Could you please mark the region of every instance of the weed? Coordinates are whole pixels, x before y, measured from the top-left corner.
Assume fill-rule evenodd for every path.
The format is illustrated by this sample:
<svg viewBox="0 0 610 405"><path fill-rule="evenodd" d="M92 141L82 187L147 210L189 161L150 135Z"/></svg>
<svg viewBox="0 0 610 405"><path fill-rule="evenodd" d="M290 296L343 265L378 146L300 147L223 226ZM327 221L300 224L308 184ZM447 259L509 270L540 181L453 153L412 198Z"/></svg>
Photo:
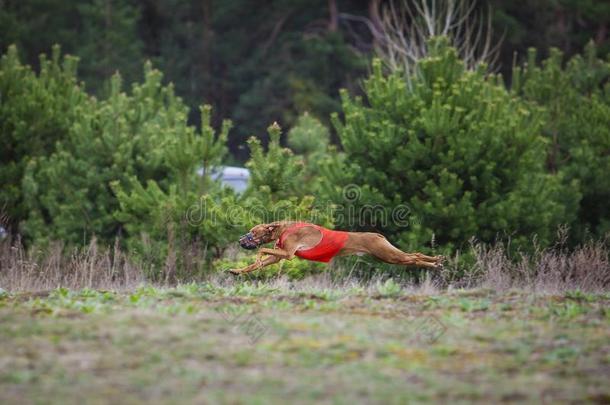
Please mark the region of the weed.
<svg viewBox="0 0 610 405"><path fill-rule="evenodd" d="M382 297L396 297L400 295L402 291L401 285L397 283L391 278L382 283L377 281L376 288L378 294Z"/></svg>

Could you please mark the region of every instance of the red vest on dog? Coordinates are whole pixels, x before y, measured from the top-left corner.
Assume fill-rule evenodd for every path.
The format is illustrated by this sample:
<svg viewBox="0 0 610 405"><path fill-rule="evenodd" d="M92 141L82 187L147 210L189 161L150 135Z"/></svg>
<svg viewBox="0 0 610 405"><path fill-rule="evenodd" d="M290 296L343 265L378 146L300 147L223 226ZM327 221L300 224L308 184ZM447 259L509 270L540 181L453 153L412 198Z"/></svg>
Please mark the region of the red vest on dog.
<svg viewBox="0 0 610 405"><path fill-rule="evenodd" d="M344 246L348 238L348 232L330 230L320 226L312 224L299 222L292 225L283 231L276 243L276 248L282 249L286 238L297 230L304 227L313 227L322 233L322 238L318 244L311 248L301 250L301 248L295 252L296 256L306 260L322 262L329 262Z"/></svg>

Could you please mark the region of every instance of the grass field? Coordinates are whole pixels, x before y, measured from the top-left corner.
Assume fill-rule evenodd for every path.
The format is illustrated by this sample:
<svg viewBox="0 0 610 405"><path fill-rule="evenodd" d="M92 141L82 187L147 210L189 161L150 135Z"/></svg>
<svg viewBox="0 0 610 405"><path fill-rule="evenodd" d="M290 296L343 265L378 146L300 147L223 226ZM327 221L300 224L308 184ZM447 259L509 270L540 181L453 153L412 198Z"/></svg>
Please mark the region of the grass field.
<svg viewBox="0 0 610 405"><path fill-rule="evenodd" d="M443 292L407 291L390 282L370 287L296 288L240 283L226 285L192 284L169 289L144 287L128 292L74 291L59 289L46 293L0 293L0 403L162 403L302 403L314 401L322 403L374 402L379 403L432 402L575 402L610 403L610 294L564 293L560 295L544 295L515 291L499 293L489 290L458 290Z"/></svg>

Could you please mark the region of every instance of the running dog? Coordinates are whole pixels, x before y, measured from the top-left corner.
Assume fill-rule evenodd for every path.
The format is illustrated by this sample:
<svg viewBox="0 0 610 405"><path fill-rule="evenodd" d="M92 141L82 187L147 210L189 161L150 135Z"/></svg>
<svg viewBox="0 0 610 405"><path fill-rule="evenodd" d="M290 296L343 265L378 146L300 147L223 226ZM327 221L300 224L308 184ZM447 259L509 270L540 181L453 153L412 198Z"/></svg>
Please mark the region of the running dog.
<svg viewBox="0 0 610 405"><path fill-rule="evenodd" d="M282 260L290 260L297 257L307 260L322 262L328 262L336 256L357 255L369 254L386 263L434 268L442 267L442 256L429 256L419 253L406 253L393 246L383 235L377 233L363 232L347 232L330 230L314 224L302 222L280 221L267 224L261 224L257 225L239 239L240 246L245 249L255 249L264 244L276 241L274 248L259 248L255 263L240 269L234 269L228 270L234 274L247 273L278 262Z"/></svg>

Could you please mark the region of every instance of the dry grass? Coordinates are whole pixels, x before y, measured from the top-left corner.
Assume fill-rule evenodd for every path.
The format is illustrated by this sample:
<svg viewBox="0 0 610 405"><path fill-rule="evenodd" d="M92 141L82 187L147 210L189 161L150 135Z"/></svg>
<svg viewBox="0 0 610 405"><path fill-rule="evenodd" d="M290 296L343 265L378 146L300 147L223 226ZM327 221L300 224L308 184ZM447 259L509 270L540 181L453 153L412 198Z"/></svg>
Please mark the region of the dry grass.
<svg viewBox="0 0 610 405"><path fill-rule="evenodd" d="M474 265L460 270L460 258L456 256L450 259L445 269L432 277L428 276L416 284L401 284L403 291L427 294L434 293L447 288L485 288L501 291L515 288L544 293L558 293L574 290L597 292L610 290L610 253L606 241L596 241L571 250L557 246L547 249L538 249L532 254L510 258L504 246L500 244L489 246L478 244L472 244L472 253L475 259ZM25 249L18 241L10 244L7 240L0 242L0 288L10 291L43 291L61 287L76 289L86 288L112 290L129 290L143 283L174 285L182 282L207 281L220 286L234 285L237 279L225 273L213 272L190 272L185 269L176 269L175 260L164 269L162 275L152 280L147 276L150 272L145 265L130 259L117 243L109 248L100 247L95 240L85 247L67 252L61 244L54 244L45 249ZM389 275L381 271L365 282L349 276L337 277L341 269L335 268L297 282L281 277L265 282L269 287L284 290L296 289L300 291L341 290L357 289L372 294L381 289Z"/></svg>
<svg viewBox="0 0 610 405"><path fill-rule="evenodd" d="M570 290L577 290L589 292L596 292L607 291L610 287L610 264L608 247L603 241L591 242L570 251L559 248L539 249L530 255L522 254L515 260L509 258L505 248L501 245L486 247L479 245L473 247L476 259L475 272L478 276L474 280L477 286L492 288L498 290L506 290L512 288L521 288L546 293L558 293Z"/></svg>
<svg viewBox="0 0 610 405"><path fill-rule="evenodd" d="M78 289L86 288L119 290L132 288L144 282L145 278L144 273L140 267L132 263L116 243L111 249L99 247L94 238L89 245L81 249L76 249L67 253L61 244L56 243L43 250L35 249L26 250L19 241L12 243L5 241L0 243L0 287L10 291L40 291L63 287Z"/></svg>

